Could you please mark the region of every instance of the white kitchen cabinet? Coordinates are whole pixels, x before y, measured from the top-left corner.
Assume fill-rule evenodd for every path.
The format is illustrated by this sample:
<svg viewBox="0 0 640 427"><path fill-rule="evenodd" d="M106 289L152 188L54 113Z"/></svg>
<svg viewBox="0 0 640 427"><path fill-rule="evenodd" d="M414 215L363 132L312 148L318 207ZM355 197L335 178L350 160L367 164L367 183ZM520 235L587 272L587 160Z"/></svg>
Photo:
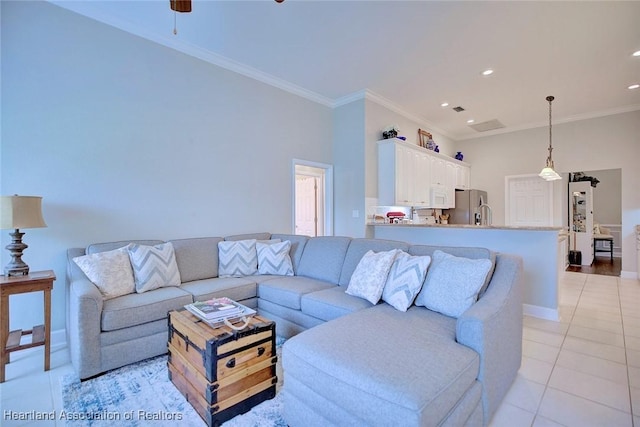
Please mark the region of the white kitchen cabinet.
<svg viewBox="0 0 640 427"><path fill-rule="evenodd" d="M468 165L461 163L455 164L456 172L456 181L455 188L458 189L465 190L470 189L470 168Z"/></svg>
<svg viewBox="0 0 640 427"><path fill-rule="evenodd" d="M378 142L378 204L383 205L416 206L427 207L429 203L429 181L430 177L429 170L430 165L428 157L421 148L407 143L397 143L402 141L390 139Z"/></svg>
<svg viewBox="0 0 640 427"><path fill-rule="evenodd" d="M591 265L594 259L593 224L593 188L590 181L582 181L569 183L570 217L571 233L575 235L571 239L570 245L572 250L576 250L581 252L581 265Z"/></svg>
<svg viewBox="0 0 640 427"><path fill-rule="evenodd" d="M446 156L398 139L378 140L378 204L383 205L391 205L442 208L453 208L455 203L455 188L468 188L469 176L469 165ZM446 193L446 202L442 206L441 201L442 192Z"/></svg>

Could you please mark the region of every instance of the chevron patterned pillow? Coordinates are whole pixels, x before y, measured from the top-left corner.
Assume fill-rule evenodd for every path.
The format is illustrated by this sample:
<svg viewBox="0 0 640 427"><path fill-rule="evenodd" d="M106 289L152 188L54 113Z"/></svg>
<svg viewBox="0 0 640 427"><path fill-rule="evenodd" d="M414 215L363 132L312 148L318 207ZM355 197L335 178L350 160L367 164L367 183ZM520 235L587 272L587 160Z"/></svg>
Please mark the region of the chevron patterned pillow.
<svg viewBox="0 0 640 427"><path fill-rule="evenodd" d="M256 248L256 239L248 239L250 240L230 241L222 241L218 243L219 257L219 277L241 277L253 275L258 271L258 262Z"/></svg>
<svg viewBox="0 0 640 427"><path fill-rule="evenodd" d="M406 312L411 305L421 289L431 260L430 256L412 256L404 252L399 252L390 270L383 292L382 299L395 308L400 311Z"/></svg>
<svg viewBox="0 0 640 427"><path fill-rule="evenodd" d="M181 280L175 257L174 249L172 243L165 243L154 246L150 246L135 244L131 244L127 247L134 274L136 292L141 293L162 287L171 286L180 286Z"/></svg>
<svg viewBox="0 0 640 427"><path fill-rule="evenodd" d="M280 243L265 243L257 242L256 246L258 261L258 274L273 275L293 276L294 274L292 263L289 253L291 246L291 242L287 240Z"/></svg>

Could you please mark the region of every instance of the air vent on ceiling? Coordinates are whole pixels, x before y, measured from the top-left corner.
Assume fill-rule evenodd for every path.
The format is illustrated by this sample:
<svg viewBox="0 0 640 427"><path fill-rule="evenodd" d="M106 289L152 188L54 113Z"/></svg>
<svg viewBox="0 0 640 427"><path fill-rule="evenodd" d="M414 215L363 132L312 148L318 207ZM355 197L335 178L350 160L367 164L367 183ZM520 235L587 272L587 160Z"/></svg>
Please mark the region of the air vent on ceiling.
<svg viewBox="0 0 640 427"><path fill-rule="evenodd" d="M463 107L459 106L455 107L452 109L457 112L461 112L466 110Z"/></svg>
<svg viewBox="0 0 640 427"><path fill-rule="evenodd" d="M494 119L492 120L487 121L480 123L474 124L469 126L478 132L483 132L498 129L503 128L506 126L499 121L500 120Z"/></svg>

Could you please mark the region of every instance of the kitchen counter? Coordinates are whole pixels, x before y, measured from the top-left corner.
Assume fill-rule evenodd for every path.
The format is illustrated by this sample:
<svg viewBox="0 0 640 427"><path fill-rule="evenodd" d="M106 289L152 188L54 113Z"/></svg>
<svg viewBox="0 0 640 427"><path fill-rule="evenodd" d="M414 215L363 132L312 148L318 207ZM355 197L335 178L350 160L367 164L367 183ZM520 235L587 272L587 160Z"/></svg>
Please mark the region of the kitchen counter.
<svg viewBox="0 0 640 427"><path fill-rule="evenodd" d="M513 230L545 231L561 231L563 227L549 227L527 226L515 226L493 225L481 225L459 224L429 224L423 223L419 224L407 223L400 223L396 224L386 223L368 223L369 226L392 227L410 227L433 228L457 228L478 229Z"/></svg>
<svg viewBox="0 0 640 427"><path fill-rule="evenodd" d="M496 225L482 226L463 224L398 224L370 223L368 227L373 238L403 241L415 244L449 246L483 247L498 252L519 255L523 261L523 310L525 314L551 320L559 320L558 282L559 276L565 268L567 238L566 231L561 227L521 227Z"/></svg>

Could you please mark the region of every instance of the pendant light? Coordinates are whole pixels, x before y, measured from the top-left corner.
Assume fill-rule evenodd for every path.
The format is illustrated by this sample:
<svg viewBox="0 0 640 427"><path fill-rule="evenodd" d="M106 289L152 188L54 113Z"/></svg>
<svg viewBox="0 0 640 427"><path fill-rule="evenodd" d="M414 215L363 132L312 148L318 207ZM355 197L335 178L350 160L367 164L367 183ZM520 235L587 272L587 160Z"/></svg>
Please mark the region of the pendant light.
<svg viewBox="0 0 640 427"><path fill-rule="evenodd" d="M552 101L554 100L554 96L547 96L546 99L549 103L549 145L548 149L549 153L546 161L546 165L539 174L540 177L548 181L558 180L563 178L554 170L554 163L552 159L552 149L553 151L552 142Z"/></svg>

